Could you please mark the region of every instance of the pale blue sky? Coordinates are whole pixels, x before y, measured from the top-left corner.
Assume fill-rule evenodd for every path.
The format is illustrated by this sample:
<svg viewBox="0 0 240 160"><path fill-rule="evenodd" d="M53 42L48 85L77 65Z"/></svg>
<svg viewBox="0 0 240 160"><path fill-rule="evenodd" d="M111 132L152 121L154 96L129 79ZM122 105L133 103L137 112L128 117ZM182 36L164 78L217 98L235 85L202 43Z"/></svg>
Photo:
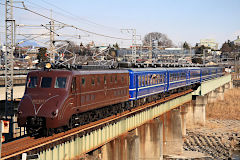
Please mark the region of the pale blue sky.
<svg viewBox="0 0 240 160"><path fill-rule="evenodd" d="M43 14L50 16L50 12L45 9L53 9L53 17L68 24L73 24L87 30L105 34L107 35L120 36L119 30L123 28L135 28L142 37L149 32L158 32L165 33L177 45L182 42L186 41L193 45L202 39L207 38L214 38L220 44L229 39L232 40L236 39L237 35L240 35L240 0L117 0L70 0L66 1L60 0L24 0L26 5L30 8ZM16 23L33 24L43 24L48 22L48 21L30 14L25 11L20 11L16 9L15 11ZM86 40L95 39L102 42L112 42L115 40L91 36L86 38ZM68 31L68 33L79 34L78 31ZM1 5L1 16L2 18L4 8ZM5 3L5 0L1 0L1 3ZM128 36L125 32L124 37ZM81 33L83 36L85 33Z"/></svg>

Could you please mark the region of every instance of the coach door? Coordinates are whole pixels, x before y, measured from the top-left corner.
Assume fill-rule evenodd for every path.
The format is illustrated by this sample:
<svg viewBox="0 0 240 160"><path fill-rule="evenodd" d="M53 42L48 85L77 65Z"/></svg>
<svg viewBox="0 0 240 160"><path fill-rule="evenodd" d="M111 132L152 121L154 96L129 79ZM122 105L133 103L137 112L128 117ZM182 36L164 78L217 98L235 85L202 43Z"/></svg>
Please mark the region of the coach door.
<svg viewBox="0 0 240 160"><path fill-rule="evenodd" d="M73 77L71 86L72 96L71 98L73 99L71 103L70 104L72 103L75 108L77 105L77 91L78 93L76 82L76 77Z"/></svg>
<svg viewBox="0 0 240 160"><path fill-rule="evenodd" d="M103 84L104 82L103 86L104 84L104 96L107 97L107 75L104 75L103 80L104 80Z"/></svg>
<svg viewBox="0 0 240 160"><path fill-rule="evenodd" d="M191 79L190 74L190 70L187 70L186 73L186 84L189 85L190 85L190 77Z"/></svg>

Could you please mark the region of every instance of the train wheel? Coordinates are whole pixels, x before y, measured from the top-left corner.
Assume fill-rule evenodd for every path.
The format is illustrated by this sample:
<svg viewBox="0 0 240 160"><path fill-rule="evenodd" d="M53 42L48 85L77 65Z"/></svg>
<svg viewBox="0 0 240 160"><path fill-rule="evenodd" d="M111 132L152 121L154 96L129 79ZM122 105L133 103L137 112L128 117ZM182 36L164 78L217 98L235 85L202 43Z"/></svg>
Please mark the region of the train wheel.
<svg viewBox="0 0 240 160"><path fill-rule="evenodd" d="M32 136L34 132L34 130L32 128L28 127L26 127L27 133L29 136Z"/></svg>

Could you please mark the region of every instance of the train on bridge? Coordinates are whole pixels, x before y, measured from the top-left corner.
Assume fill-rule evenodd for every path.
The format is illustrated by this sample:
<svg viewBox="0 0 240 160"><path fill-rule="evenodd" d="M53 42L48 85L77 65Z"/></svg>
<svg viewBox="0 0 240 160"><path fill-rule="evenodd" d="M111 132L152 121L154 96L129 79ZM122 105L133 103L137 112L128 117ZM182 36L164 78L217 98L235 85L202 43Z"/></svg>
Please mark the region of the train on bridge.
<svg viewBox="0 0 240 160"><path fill-rule="evenodd" d="M185 68L143 68L139 69L135 68L114 70L66 70L52 69L48 67L47 69L29 72L27 76L26 87L24 95L19 105L18 112L18 125L27 128L27 132L31 135L42 135L46 136L79 126L132 109L136 107L165 97L171 94L190 89L196 89L202 82L222 76L224 73L224 68L219 67Z"/></svg>

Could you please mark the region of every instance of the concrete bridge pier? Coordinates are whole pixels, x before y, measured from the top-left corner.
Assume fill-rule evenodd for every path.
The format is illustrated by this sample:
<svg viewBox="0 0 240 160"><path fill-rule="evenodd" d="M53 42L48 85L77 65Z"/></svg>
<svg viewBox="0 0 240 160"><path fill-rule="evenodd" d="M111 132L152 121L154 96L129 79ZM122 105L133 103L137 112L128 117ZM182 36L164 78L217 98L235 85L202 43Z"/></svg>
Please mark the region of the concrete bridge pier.
<svg viewBox="0 0 240 160"><path fill-rule="evenodd" d="M157 118L145 124L144 125L137 128L137 132L140 139L140 146L139 155L139 159L163 159L163 124L162 119L158 118Z"/></svg>
<svg viewBox="0 0 240 160"><path fill-rule="evenodd" d="M222 86L218 88L217 91L218 95L217 96L217 100L224 100L224 87Z"/></svg>
<svg viewBox="0 0 240 160"><path fill-rule="evenodd" d="M194 125L194 110L195 102L194 101L190 101L185 107L186 111L187 111L186 115L185 119L186 117L186 121L187 125Z"/></svg>
<svg viewBox="0 0 240 160"><path fill-rule="evenodd" d="M205 111L207 103L207 96L196 96L196 98L197 99L193 100L194 108L194 124L196 124L205 125L206 117L206 113Z"/></svg>
<svg viewBox="0 0 240 160"><path fill-rule="evenodd" d="M233 88L233 82L231 81L227 83L224 85L224 91L226 91Z"/></svg>
<svg viewBox="0 0 240 160"><path fill-rule="evenodd" d="M217 90L215 90L211 91L210 93L208 93L207 97L209 98L207 98L209 103L214 103L217 99L217 94L218 94Z"/></svg>
<svg viewBox="0 0 240 160"><path fill-rule="evenodd" d="M164 119L163 132L164 136L163 141L163 151L164 155L172 155L181 154L183 151L182 144L183 146L182 133L182 122L179 108L175 109L174 109L169 112L168 112L163 115Z"/></svg>
<svg viewBox="0 0 240 160"><path fill-rule="evenodd" d="M103 146L101 149L101 155L102 159L107 160L138 160L139 158L139 136L136 135L136 130L134 130L125 135L124 135L111 141Z"/></svg>
<svg viewBox="0 0 240 160"><path fill-rule="evenodd" d="M186 121L187 117L187 116L189 105L189 103L186 104L180 107L181 120L182 126L182 136L185 137L186 135L186 126L187 120Z"/></svg>

